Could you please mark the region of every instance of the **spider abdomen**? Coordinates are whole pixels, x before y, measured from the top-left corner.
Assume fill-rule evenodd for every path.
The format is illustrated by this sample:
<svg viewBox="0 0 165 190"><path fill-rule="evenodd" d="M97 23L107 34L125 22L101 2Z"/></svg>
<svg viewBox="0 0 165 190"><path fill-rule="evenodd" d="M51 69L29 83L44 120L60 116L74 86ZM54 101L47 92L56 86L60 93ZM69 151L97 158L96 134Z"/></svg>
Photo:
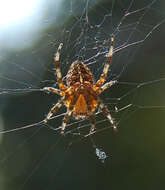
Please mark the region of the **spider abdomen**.
<svg viewBox="0 0 165 190"><path fill-rule="evenodd" d="M66 106L73 110L73 114L76 119L83 118L87 117L85 116L90 116L95 110L97 106L97 99L95 95L95 93L93 89L94 82L94 78L90 70L84 63L79 61L75 61L70 67L69 71L68 72L66 80L68 88L69 87L71 87L72 91L71 89L70 91L72 95L66 100ZM71 108L72 106L73 104L73 108Z"/></svg>
<svg viewBox="0 0 165 190"><path fill-rule="evenodd" d="M92 88L88 87L81 86L74 89L72 87L72 95L68 96L65 103L66 107L67 107L73 110L73 114L76 119L84 118L88 116L92 115L98 105L97 99Z"/></svg>
<svg viewBox="0 0 165 190"><path fill-rule="evenodd" d="M88 99L84 94L80 94L78 97L73 109L73 114L76 119L83 118L84 118L88 116L92 115L95 110L97 105L97 101L95 100L93 96L89 95L88 94Z"/></svg>
<svg viewBox="0 0 165 190"><path fill-rule="evenodd" d="M75 61L70 67L70 68L67 75L66 82L67 80L67 85L70 86L78 86L84 84L93 85L94 81L93 75L92 74L90 70L84 63L79 61Z"/></svg>

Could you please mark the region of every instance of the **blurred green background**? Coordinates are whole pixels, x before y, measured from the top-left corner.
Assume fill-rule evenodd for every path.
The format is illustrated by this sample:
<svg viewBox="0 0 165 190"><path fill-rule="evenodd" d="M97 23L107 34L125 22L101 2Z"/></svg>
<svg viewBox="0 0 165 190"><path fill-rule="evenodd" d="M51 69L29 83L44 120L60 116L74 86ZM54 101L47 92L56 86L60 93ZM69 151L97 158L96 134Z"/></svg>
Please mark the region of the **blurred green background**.
<svg viewBox="0 0 165 190"><path fill-rule="evenodd" d="M92 136L92 140L96 146L104 151L108 156L104 164L97 158L90 138L82 139L78 136L72 134L64 136L44 125L38 126L1 135L0 154L0 190L25 190L78 189L98 190L99 189L152 190L165 188L165 163L165 126L165 102L164 98L165 90L165 80L161 80L165 75L165 37L165 24L160 25L157 29L152 29L165 18L163 14L165 7L165 1L119 1L96 1L63 1L58 8L58 16L53 11L55 6L57 11L57 2L47 9L43 9L44 13L43 22L50 25L42 31L39 39L32 45L21 50L9 51L6 57L1 60L1 88L10 88L17 89L49 86L54 84L50 80L56 80L53 74L53 55L60 41L64 43L61 58L62 72L65 76L70 65L74 60L79 59L91 63L87 60L100 51L105 53L90 61L95 61L89 66L97 79L102 70L106 52L111 34L115 33L115 48L126 42L129 36L130 43L144 38L152 30L152 34L145 41L137 46L132 46L115 53L112 63L109 80L119 74L119 84L106 91L100 96L112 112L113 117L119 124L119 130L116 134L110 129L99 132ZM19 94L9 93L0 95L1 109L1 130L6 130L28 125L42 120L48 112L52 105L58 101L59 96L45 94L41 92L32 92ZM129 104L134 104L130 108L118 113L114 113L114 102L112 98L120 97L134 88L132 93L116 103L118 109ZM121 18L132 2L132 6L129 11L138 10L153 2L152 7L148 7L148 11L144 10L131 15L123 22ZM61 126L62 116L48 123L55 128ZM143 84L147 81L151 82L139 88L135 85L123 85L122 82L138 83ZM97 129L109 127L108 120L97 124ZM102 113L96 116L97 121L106 119ZM119 32L115 30L120 21L122 22ZM64 107L58 113L65 113ZM144 19L139 20L144 13ZM141 23L136 26L135 21ZM91 48L98 47L96 51ZM98 27L90 28L95 26L100 23ZM82 125L74 125L75 128ZM158 79L161 81L153 82Z"/></svg>

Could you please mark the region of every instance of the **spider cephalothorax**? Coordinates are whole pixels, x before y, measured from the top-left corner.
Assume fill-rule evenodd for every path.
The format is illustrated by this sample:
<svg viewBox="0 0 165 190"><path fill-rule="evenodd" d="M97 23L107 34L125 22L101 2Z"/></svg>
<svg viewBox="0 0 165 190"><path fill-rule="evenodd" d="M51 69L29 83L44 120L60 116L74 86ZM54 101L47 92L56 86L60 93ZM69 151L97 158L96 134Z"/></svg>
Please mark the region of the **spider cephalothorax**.
<svg viewBox="0 0 165 190"><path fill-rule="evenodd" d="M51 109L44 121L46 123L57 110L64 104L67 108L67 112L63 120L61 129L61 133L64 133L67 121L68 121L72 113L75 118L78 119L89 117L91 121L91 128L90 132L94 131L95 125L94 113L98 105L107 117L111 123L113 128L116 129L116 127L108 109L101 101L98 96L98 95L111 86L117 82L115 81L111 81L105 84L104 83L106 79L109 67L113 53L113 47L114 39L112 36L111 41L111 45L108 54L107 58L107 62L104 67L103 72L99 80L95 84L93 75L88 67L84 63L80 61L76 61L71 65L67 75L66 80L67 86L63 84L62 77L59 64L59 60L60 52L62 47L61 43L59 47L54 59L56 67L56 72L60 90L50 87L45 87L44 90L50 92L56 93L62 97L58 103Z"/></svg>

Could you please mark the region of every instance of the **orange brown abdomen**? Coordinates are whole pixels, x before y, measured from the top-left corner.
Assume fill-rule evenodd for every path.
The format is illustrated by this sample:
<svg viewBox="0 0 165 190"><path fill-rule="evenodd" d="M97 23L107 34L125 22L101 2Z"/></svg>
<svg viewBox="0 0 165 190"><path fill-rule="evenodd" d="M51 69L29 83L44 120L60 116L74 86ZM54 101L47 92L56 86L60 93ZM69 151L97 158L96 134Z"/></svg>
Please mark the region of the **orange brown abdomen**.
<svg viewBox="0 0 165 190"><path fill-rule="evenodd" d="M66 106L69 107L73 106L73 113L76 119L77 118L82 118L91 115L95 110L97 106L97 102L96 100L97 98L93 89L94 79L92 74L89 68L82 62L79 62L77 61L73 63L72 64L68 72L66 80L68 87L72 88L71 89L68 93L70 93L74 95L70 95L66 101Z"/></svg>
<svg viewBox="0 0 165 190"><path fill-rule="evenodd" d="M67 86L70 87L83 85L83 83L87 83L86 82L92 86L94 82L94 79L92 74L90 70L83 62L76 61L71 65L66 78Z"/></svg>

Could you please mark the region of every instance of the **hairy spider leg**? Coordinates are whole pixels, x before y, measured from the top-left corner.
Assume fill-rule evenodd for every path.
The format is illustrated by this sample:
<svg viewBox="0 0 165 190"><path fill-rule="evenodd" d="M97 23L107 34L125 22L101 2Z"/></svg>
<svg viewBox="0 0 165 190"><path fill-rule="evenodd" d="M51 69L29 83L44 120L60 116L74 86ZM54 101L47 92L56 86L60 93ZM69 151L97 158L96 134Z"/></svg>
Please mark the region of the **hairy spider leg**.
<svg viewBox="0 0 165 190"><path fill-rule="evenodd" d="M76 97L75 95L71 102L68 109L67 110L67 111L63 119L61 130L61 134L65 134L64 133L66 126L67 122L68 122L73 111L74 105L75 105L77 100L79 96L77 95Z"/></svg>
<svg viewBox="0 0 165 190"><path fill-rule="evenodd" d="M104 66L103 73L101 75L100 79L96 82L95 86L98 87L102 86L104 83L106 79L110 64L112 59L113 53L114 41L114 37L111 37L111 43L107 58L107 62Z"/></svg>
<svg viewBox="0 0 165 190"><path fill-rule="evenodd" d="M91 126L89 134L90 134L95 130L95 126L96 122L95 117L96 116L92 115L88 118L90 118Z"/></svg>
<svg viewBox="0 0 165 190"><path fill-rule="evenodd" d="M99 106L102 110L103 112L106 116L112 125L113 130L116 131L117 131L117 128L114 122L114 120L113 120L109 110L108 109L99 99Z"/></svg>
<svg viewBox="0 0 165 190"><path fill-rule="evenodd" d="M61 130L61 134L64 134L65 129L66 125L70 118L72 113L72 110L68 109L67 110L67 111L63 119Z"/></svg>
<svg viewBox="0 0 165 190"><path fill-rule="evenodd" d="M56 53L54 57L54 61L56 66L56 72L59 88L64 91L68 88L63 84L62 77L62 76L59 64L60 64L59 60L60 56L60 52L62 48L62 44L63 45L61 42Z"/></svg>
<svg viewBox="0 0 165 190"><path fill-rule="evenodd" d="M63 105L64 101L64 97L60 99L59 102L55 103L57 104L53 106L49 112L44 120L45 123L49 122L47 121L50 120L51 116L55 113L56 113L59 108Z"/></svg>
<svg viewBox="0 0 165 190"><path fill-rule="evenodd" d="M65 93L62 91L58 89L56 89L52 87L44 87L43 89L44 91L50 93L48 92L53 93L60 95L61 96L65 96Z"/></svg>
<svg viewBox="0 0 165 190"><path fill-rule="evenodd" d="M103 85L103 86L98 89L99 94L103 92L105 90L109 88L118 82L116 81L118 80L115 80L108 82Z"/></svg>
<svg viewBox="0 0 165 190"><path fill-rule="evenodd" d="M95 129L95 123L96 123L94 115L93 114L89 116L89 117L91 124L90 132L88 133L92 133ZM88 112L90 113L92 108L91 108L89 95L86 93L85 94L85 98L87 105ZM90 93L97 99L95 94L93 92L92 94L92 90Z"/></svg>
<svg viewBox="0 0 165 190"><path fill-rule="evenodd" d="M113 80L111 81L110 81L104 84L104 85L99 88L95 89L96 94L99 95L100 94L105 90L109 88L118 82L117 80Z"/></svg>
<svg viewBox="0 0 165 190"><path fill-rule="evenodd" d="M101 88L102 92L107 89L109 88L118 82L117 80L112 80L112 81L105 83Z"/></svg>

